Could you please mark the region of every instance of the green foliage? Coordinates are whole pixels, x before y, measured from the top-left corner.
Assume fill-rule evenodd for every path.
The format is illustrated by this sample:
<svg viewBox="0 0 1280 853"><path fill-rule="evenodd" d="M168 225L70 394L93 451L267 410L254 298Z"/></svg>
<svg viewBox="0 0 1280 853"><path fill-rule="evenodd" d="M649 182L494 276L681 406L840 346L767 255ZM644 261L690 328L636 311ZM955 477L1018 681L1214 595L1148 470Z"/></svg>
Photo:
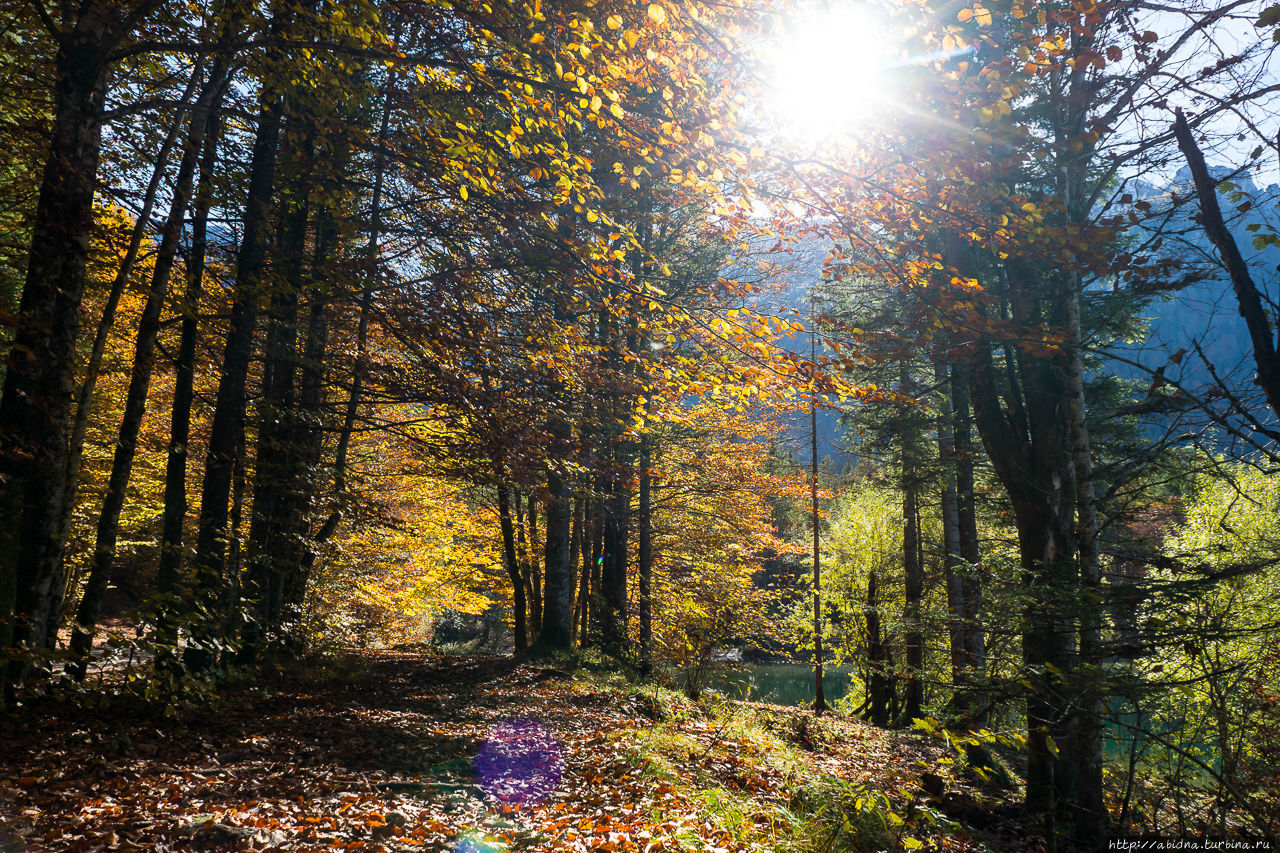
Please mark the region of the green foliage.
<svg viewBox="0 0 1280 853"><path fill-rule="evenodd" d="M1280 793L1273 771L1280 746L1280 671L1274 666L1280 651L1274 597L1280 582L1280 481L1254 468L1219 460L1216 472L1199 475L1181 509L1181 518L1164 542L1165 563L1146 580L1160 606L1148 609L1144 624L1146 635L1153 638L1153 654L1134 662L1132 673L1143 687L1113 709L1118 714L1117 756L1132 768L1133 804L1122 808L1125 821L1151 831L1184 831L1207 823L1221 831L1264 821L1277 813Z"/></svg>

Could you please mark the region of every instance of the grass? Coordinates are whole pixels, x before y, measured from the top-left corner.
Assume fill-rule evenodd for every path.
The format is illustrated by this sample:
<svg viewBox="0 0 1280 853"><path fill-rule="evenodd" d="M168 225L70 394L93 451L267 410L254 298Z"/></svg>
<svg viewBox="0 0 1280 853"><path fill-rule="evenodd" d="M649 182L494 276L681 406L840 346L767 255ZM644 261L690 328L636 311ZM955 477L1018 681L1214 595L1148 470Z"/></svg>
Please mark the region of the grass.
<svg viewBox="0 0 1280 853"><path fill-rule="evenodd" d="M816 717L807 711L732 701L708 695L695 703L676 690L652 684L635 684L616 674L596 671L585 676L595 689L615 690L647 709L653 725L618 737L631 739L625 751L630 762L652 783L676 786L699 823L714 825L733 849L806 853L899 849L910 836L905 821L893 811L890 797L839 775L814 757L815 753L841 742L848 724L833 717ZM678 827L662 840L665 849L704 850L703 839ZM654 810L653 824L662 826L671 815Z"/></svg>

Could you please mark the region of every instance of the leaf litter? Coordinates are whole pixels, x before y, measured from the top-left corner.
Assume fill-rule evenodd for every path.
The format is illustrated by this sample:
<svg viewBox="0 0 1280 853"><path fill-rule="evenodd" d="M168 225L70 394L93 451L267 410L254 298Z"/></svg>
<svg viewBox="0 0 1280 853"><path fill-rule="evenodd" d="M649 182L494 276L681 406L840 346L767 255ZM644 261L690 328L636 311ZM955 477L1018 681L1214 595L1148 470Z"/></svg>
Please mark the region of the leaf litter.
<svg viewBox="0 0 1280 853"><path fill-rule="evenodd" d="M994 799L949 778L951 801L969 809L962 815L920 790L920 775L947 774L948 759L939 745L916 734L885 732L855 720L748 702L690 703L613 680L577 677L508 658L448 658L403 651L355 652L358 675L312 677L296 673L226 698L218 707L185 712L176 720L123 703L100 708L45 701L0 725L0 851L328 851L498 853L505 851L707 851L868 849L1039 850L1045 846L1005 793Z"/></svg>

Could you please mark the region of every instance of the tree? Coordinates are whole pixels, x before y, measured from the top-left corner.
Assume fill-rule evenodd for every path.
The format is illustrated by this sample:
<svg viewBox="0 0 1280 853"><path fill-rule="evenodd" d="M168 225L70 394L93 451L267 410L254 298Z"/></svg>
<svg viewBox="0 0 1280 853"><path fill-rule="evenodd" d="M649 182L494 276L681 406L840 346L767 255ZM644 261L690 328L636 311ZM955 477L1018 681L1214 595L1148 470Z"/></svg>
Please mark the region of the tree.
<svg viewBox="0 0 1280 853"><path fill-rule="evenodd" d="M91 2L64 8L62 20L55 21L39 7L41 21L57 48L52 85L51 135L35 211L26 275L0 401L0 429L5 449L0 461L0 507L11 522L0 536L0 647L36 649L46 645L50 610L61 591L54 587L60 561L62 505L65 484L67 420L71 399L73 359L94 210L93 199L100 151L106 80L116 49L162 4L157 0L143 0L119 8L113 3ZM10 653L5 693L10 697L28 662Z"/></svg>

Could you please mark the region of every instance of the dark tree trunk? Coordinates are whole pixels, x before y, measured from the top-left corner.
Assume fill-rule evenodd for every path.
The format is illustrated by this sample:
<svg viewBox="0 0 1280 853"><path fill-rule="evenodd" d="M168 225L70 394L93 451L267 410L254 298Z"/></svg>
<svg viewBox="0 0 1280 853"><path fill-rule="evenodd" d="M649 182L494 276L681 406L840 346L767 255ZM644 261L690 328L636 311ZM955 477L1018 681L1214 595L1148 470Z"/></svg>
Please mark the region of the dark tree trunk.
<svg viewBox="0 0 1280 853"><path fill-rule="evenodd" d="M873 570L868 577L867 596L864 617L866 623L869 677L868 681L869 705L867 719L878 727L887 727L890 719L891 687L888 671L888 661L881 628L879 604L878 574Z"/></svg>
<svg viewBox="0 0 1280 853"><path fill-rule="evenodd" d="M585 502L584 515L586 523L584 531L583 562L580 583L580 609L581 613L580 644L583 648L589 645L593 628L598 629L599 563L602 547L602 535L601 502L594 498Z"/></svg>
<svg viewBox="0 0 1280 853"><path fill-rule="evenodd" d="M208 669L217 657L219 626L224 622L221 607L227 596L226 544L229 531L228 506L232 486L235 451L243 436L247 400L246 387L269 237L268 227L276 169L280 114L280 103L272 96L260 111L251 165L242 242L238 256L233 306L222 361L206 459L194 564L193 616L206 624L194 626L183 660L194 670Z"/></svg>
<svg viewBox="0 0 1280 853"><path fill-rule="evenodd" d="M956 479L959 555L961 560L964 638L967 672L979 684L985 675L986 663L985 635L983 625L983 590L976 516L974 466L974 449L972 443L972 427L968 387L969 381L966 365L960 363L953 366L951 377L952 406L954 414L954 462ZM974 708L974 714L980 717L982 712Z"/></svg>
<svg viewBox="0 0 1280 853"><path fill-rule="evenodd" d="M188 507L186 481L192 405L194 400L194 381L199 330L199 308L202 297L206 261L208 216L213 200L213 180L217 159L219 121L217 115L212 115L208 126L192 220L191 244L186 265L186 289L181 302L182 319L179 346L175 367L175 383L165 478L164 503L158 577L158 585L161 599L156 632L163 648L175 648L177 639L173 627L174 598L183 561L183 531ZM166 651L161 657L167 662L169 658Z"/></svg>
<svg viewBox="0 0 1280 853"><path fill-rule="evenodd" d="M934 352L934 376L938 394L937 442L939 459L942 469L941 516L943 531L943 561L948 607L948 629L953 688L951 707L958 712L964 713L968 706L968 693L964 686L967 661L965 624L965 611L962 562L960 554L960 528L955 457L954 421L950 398L951 386L948 369L942 353Z"/></svg>
<svg viewBox="0 0 1280 853"><path fill-rule="evenodd" d="M1076 561L1075 482L1066 417L1065 356L1023 356L1018 364L1023 400L1021 406L1002 407L989 350L973 360L970 384L976 419L986 451L1013 505L1025 588L1023 651L1027 679L1032 685L1027 696L1028 753L1027 804L1033 812L1043 814L1052 825L1073 804L1075 795L1070 688L1075 654L1075 594L1079 588ZM1032 271L1010 269L1015 321L1028 326L1033 319Z"/></svg>
<svg viewBox="0 0 1280 853"><path fill-rule="evenodd" d="M1201 209L1201 221L1205 232L1217 250L1226 268L1233 287L1239 312L1248 329L1256 366L1255 383L1261 388L1272 411L1280 416L1280 358L1271 321L1251 272L1225 222L1217 197L1217 183L1212 177L1185 117L1179 108L1175 114L1174 132L1190 170Z"/></svg>
<svg viewBox="0 0 1280 853"><path fill-rule="evenodd" d="M572 521L572 500L571 493L561 474L553 467L548 470L547 522L545 534L545 590L540 634L537 645L540 650L549 651L570 650L573 644L573 571L570 559L570 545Z"/></svg>
<svg viewBox="0 0 1280 853"><path fill-rule="evenodd" d="M110 51L159 1L140 2L121 17L115 3L87 2L64 19L55 62L50 141L33 223L26 278L16 320L0 400L0 437L5 448L0 460L0 548L0 648L39 649L49 646L50 612L62 590L56 589L63 545L62 525L68 455L68 414L74 391L75 351L90 239L94 223L93 202L101 142L105 74ZM19 658L7 661L4 700L11 698L29 663Z"/></svg>
<svg viewBox="0 0 1280 853"><path fill-rule="evenodd" d="M159 188L165 173L172 149L179 136L188 111L185 107L199 84L203 64L201 60L193 72L154 162L150 180L144 194L142 206L131 233L129 243L115 275L96 329L83 377L77 390L72 428L70 432L59 538L65 542L70 535L80 483L83 453L97 382L120 300L135 268L143 240L152 227L152 213ZM50 609L49 634L55 636L62 623L63 601L79 585L80 571L68 572L64 559L54 586L58 591L59 599Z"/></svg>
<svg viewBox="0 0 1280 853"><path fill-rule="evenodd" d="M282 628L282 620L296 625L302 611L313 565L319 549L336 528L340 516L332 514L321 524L318 533L311 535L313 510L320 484L315 472L319 471L324 449L323 409L328 342L329 297L324 276L335 258L338 242L338 227L330 209L324 208L319 216L310 276L311 283L298 404L291 422L293 466L292 488L276 522L277 526L286 530L289 552L276 628Z"/></svg>
<svg viewBox="0 0 1280 853"><path fill-rule="evenodd" d="M526 608L530 638L535 641L541 630L540 619L541 608L535 602L536 595L533 580L535 556L535 548L530 531L529 521L527 515L535 510L531 499L528 506L530 513L526 513L525 503L518 489L513 495L518 550L520 558L520 576Z"/></svg>
<svg viewBox="0 0 1280 853"><path fill-rule="evenodd" d="M75 680L84 679L97 618L107 589L116 552L120 516L124 506L154 366L161 318L177 253L180 235L211 110L215 109L225 85L225 73L220 64L212 72L193 108L169 212L162 227L150 286L138 328L133 365L107 489L97 523L95 547L88 582L77 612L71 647L72 659L70 671Z"/></svg>
<svg viewBox="0 0 1280 853"><path fill-rule="evenodd" d="M220 592L214 615L215 620L213 637L218 645L217 659L225 664L231 662L234 650L229 641L238 636L242 629L243 616L241 609L243 594L244 522L245 498L249 490L247 437L242 430L234 451L232 467L232 486L227 547L226 570L227 583Z"/></svg>
<svg viewBox="0 0 1280 853"><path fill-rule="evenodd" d="M545 554L540 546L540 539L538 529L539 510L536 499L531 493L528 497L526 520L528 524L529 558L526 577L529 595L531 625L535 634L540 636L543 626L543 574L542 567Z"/></svg>
<svg viewBox="0 0 1280 853"><path fill-rule="evenodd" d="M528 637L526 625L527 607L520 563L516 549L515 532L512 518L510 493L506 486L499 484L497 488L497 498L503 548L504 561L512 587L513 601L512 605L514 645L517 651L523 651L528 645Z"/></svg>
<svg viewBox="0 0 1280 853"><path fill-rule="evenodd" d="M653 668L653 647L652 624L653 595L652 591L653 569L652 524L652 434L644 434L640 440L638 466L639 472L637 528L637 562L639 605L639 670L642 675L651 675Z"/></svg>
<svg viewBox="0 0 1280 853"><path fill-rule="evenodd" d="M309 199L313 169L313 135L310 128L290 128L286 134L288 188L282 195L282 215L269 282L270 300L263 354L263 389L257 406L258 418L256 460L249 542L249 568L244 597L254 612L245 624L240 660L252 664L263 642L270 642L280 619L284 585L293 557L286 508L298 474L293 431L296 405L298 314L304 271L304 256L310 216Z"/></svg>
<svg viewBox="0 0 1280 853"><path fill-rule="evenodd" d="M627 610L627 575L630 502L630 491L624 483L611 478L606 491L602 540L602 559L600 575L602 649L608 654L620 660L625 656L628 645Z"/></svg>
<svg viewBox="0 0 1280 853"><path fill-rule="evenodd" d="M961 372L958 368L950 369L940 354L935 359L935 377L940 399L938 429L939 455L943 468L942 508L944 543L944 565L947 590L953 689L951 709L960 716L962 725L971 731L983 715L983 699L976 691L985 659L985 646L980 623L981 583L977 573L977 536L974 509L972 454L967 396L964 392L965 378L956 376ZM965 748L970 766L983 767L990 765L990 755L981 743L968 743Z"/></svg>
<svg viewBox="0 0 1280 853"><path fill-rule="evenodd" d="M923 715L923 657L924 643L921 611L924 585L924 569L921 559L919 462L914 429L909 413L904 412L900 435L903 503L903 548L905 595L904 608L906 669L907 675L901 721L906 724ZM903 364L901 385L903 396L911 400L915 393L908 367Z"/></svg>
<svg viewBox="0 0 1280 853"><path fill-rule="evenodd" d="M816 407L816 398L810 401L811 452L810 484L812 541L812 615L815 650L814 664L815 698L814 705L815 715L826 711L823 671L824 665L820 537L820 518L818 502L818 464L819 458ZM812 351L815 338L811 338L811 360L816 361L816 352Z"/></svg>
<svg viewBox="0 0 1280 853"><path fill-rule="evenodd" d="M576 639L580 602L577 591L580 577L579 569L584 546L584 499L576 494L572 499L572 527L570 537L569 564L570 568L570 579L573 589L571 596L573 605L571 609L571 624L573 633Z"/></svg>

